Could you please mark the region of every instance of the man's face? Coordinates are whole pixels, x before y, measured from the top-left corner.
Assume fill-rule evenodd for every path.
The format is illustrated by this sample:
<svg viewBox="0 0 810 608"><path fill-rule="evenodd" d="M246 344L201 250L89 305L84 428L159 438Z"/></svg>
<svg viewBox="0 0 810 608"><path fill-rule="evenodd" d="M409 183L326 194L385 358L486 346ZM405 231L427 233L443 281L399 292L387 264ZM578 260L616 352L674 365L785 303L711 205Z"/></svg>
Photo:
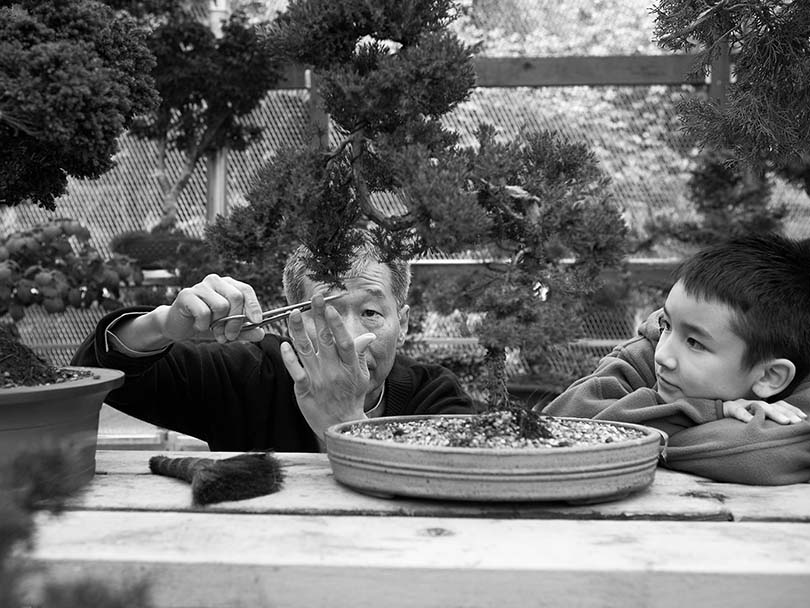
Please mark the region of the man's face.
<svg viewBox="0 0 810 608"><path fill-rule="evenodd" d="M391 275L388 267L379 263L371 263L357 277L344 279L345 295L329 303L340 313L344 324L353 338L366 333L374 333L376 338L366 351L366 359L370 374L370 387L365 403L367 407L373 406L378 399L385 381L392 368L397 348L407 331L409 312L408 305L398 308L391 287ZM330 290L327 285L305 279L305 288L308 300L315 294L328 295L336 290ZM304 313L304 323L315 344L315 325L310 313Z"/></svg>
<svg viewBox="0 0 810 608"><path fill-rule="evenodd" d="M683 397L729 400L754 397L751 389L760 374L757 365L748 370L743 364L746 343L731 329L733 310L720 302L698 299L688 294L679 280L672 288L666 301L660 324L662 331L655 353L655 362L658 392L668 403Z"/></svg>

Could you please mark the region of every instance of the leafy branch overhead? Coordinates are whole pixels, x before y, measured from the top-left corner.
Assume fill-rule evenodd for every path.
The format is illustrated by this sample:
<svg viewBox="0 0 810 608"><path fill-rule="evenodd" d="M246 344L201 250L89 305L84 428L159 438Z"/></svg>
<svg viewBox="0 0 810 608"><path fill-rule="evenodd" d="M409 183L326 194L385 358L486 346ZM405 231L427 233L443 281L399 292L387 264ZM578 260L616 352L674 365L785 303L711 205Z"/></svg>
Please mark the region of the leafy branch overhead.
<svg viewBox="0 0 810 608"><path fill-rule="evenodd" d="M55 209L55 199L65 193L67 177L96 178L113 167L118 138L137 115L149 111L157 101L150 72L154 61L146 46L144 33L126 15L116 15L106 6L91 0L64 0L57 2L22 1L0 3L0 174L0 206L32 202L50 210Z"/></svg>
<svg viewBox="0 0 810 608"><path fill-rule="evenodd" d="M207 20L208 2L173 0L166 2L143 2L135 0L107 0L108 4L133 14L148 31L147 44L156 61L151 73L160 96L160 103L153 112L144 113L132 123L131 134L158 143L158 181L163 197L162 229L174 227L178 197L190 180L200 160L225 147L235 150L243 150L260 136L261 128L245 119L259 105L280 77L280 66L259 35L259 27L250 21L244 12L236 11L222 23L221 36L216 35ZM170 174L167 155L173 150L182 154L182 168L176 176Z"/></svg>
<svg viewBox="0 0 810 608"><path fill-rule="evenodd" d="M707 69L726 48L733 54L733 77L723 101L692 98L681 103L679 109L687 129L698 136L703 144L712 148L733 150L736 157L756 166L770 165L779 168L810 164L810 3L800 0L660 0L653 9L656 20L655 36L662 47L677 51L699 49L699 68ZM810 193L810 172L804 176L804 187Z"/></svg>

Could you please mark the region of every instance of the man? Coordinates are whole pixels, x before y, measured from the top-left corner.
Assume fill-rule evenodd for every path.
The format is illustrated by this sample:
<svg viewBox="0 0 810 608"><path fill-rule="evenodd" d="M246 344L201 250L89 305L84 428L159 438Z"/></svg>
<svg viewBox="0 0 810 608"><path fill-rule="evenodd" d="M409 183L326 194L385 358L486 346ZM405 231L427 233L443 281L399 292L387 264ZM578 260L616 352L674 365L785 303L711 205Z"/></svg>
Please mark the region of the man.
<svg viewBox="0 0 810 608"><path fill-rule="evenodd" d="M182 290L170 306L124 308L106 315L78 350L72 364L116 368L126 372L126 384L107 395L107 404L150 423L206 440L213 451L273 450L278 451L323 451L323 434L330 425L366 417L472 412L474 404L451 372L439 366L420 363L396 353L407 331L409 309L406 303L411 271L405 261L381 262L380 253L368 238L362 238L341 288L313 281L306 276L307 251L302 246L289 259L284 272L284 293L290 303L313 299L311 311L291 313L288 323L290 339L256 329L241 331L242 321L234 320L211 327L212 321L235 314L245 314L250 321L260 321L261 309L251 286L231 278L210 275L197 285ZM323 298L330 293L343 295L326 305ZM213 335L215 341L193 340Z"/></svg>

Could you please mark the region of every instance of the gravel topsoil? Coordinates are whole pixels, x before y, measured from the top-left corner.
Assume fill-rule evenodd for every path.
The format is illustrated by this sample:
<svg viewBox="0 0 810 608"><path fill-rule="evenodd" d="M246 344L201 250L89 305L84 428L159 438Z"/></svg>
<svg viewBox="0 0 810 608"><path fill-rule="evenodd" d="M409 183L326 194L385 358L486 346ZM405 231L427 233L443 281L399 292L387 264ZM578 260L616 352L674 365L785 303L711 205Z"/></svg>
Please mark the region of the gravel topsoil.
<svg viewBox="0 0 810 608"><path fill-rule="evenodd" d="M76 370L57 368L35 353L27 346L19 342L18 337L12 327L7 324L0 324L0 389L5 389L26 386L36 386L62 383L94 375L90 370Z"/></svg>
<svg viewBox="0 0 810 608"><path fill-rule="evenodd" d="M533 438L522 431L516 412L507 410L490 412L466 417L446 417L440 416L405 422L393 422L358 423L348 427L342 432L356 437L416 445L442 447L496 448L544 448L569 447L612 443L645 437L644 431L590 420L568 420L531 413L544 428L543 433L533 433Z"/></svg>

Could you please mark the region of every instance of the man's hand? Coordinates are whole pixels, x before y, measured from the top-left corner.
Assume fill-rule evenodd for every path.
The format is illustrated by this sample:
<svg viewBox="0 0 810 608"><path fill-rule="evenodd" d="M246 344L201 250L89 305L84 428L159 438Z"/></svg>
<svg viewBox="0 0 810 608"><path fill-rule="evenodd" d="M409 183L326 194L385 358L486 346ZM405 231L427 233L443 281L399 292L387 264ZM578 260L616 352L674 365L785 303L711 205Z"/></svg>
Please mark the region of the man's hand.
<svg viewBox="0 0 810 608"><path fill-rule="evenodd" d="M771 403L759 400L742 399L723 402L723 413L725 417L731 417L746 422L752 420L756 412L762 411L766 417L780 424L794 424L807 420L807 414L800 409L783 401Z"/></svg>
<svg viewBox="0 0 810 608"><path fill-rule="evenodd" d="M242 320L235 320L209 328L212 322L226 316L245 314L250 321L260 322L262 313L260 305L252 287L232 278L210 274L193 287L182 289L165 314L162 330L165 337L173 341L212 334L219 343L237 340L258 341L263 338L265 332L259 327L241 333Z"/></svg>
<svg viewBox="0 0 810 608"><path fill-rule="evenodd" d="M365 350L376 337L373 333L366 333L354 338L348 332L339 313L331 306L325 307L322 295L315 295L312 300L313 336L308 332L299 310L291 314L288 321L289 330L295 349L286 342L281 345L282 357L286 368L295 382L295 394L302 413L317 437L322 440L325 430L334 424L364 418L364 404L370 378L365 358Z"/></svg>
<svg viewBox="0 0 810 608"><path fill-rule="evenodd" d="M228 277L222 277L211 274L196 285L182 290L171 305L159 307L147 313L115 326L114 335L131 351L148 353L162 348L174 342L194 337L212 336L220 343L235 340L257 341L263 339L264 333L260 327L240 333L242 322L237 320L209 328L211 322L222 317L237 314L244 314L252 321L261 321L261 309L252 287Z"/></svg>

